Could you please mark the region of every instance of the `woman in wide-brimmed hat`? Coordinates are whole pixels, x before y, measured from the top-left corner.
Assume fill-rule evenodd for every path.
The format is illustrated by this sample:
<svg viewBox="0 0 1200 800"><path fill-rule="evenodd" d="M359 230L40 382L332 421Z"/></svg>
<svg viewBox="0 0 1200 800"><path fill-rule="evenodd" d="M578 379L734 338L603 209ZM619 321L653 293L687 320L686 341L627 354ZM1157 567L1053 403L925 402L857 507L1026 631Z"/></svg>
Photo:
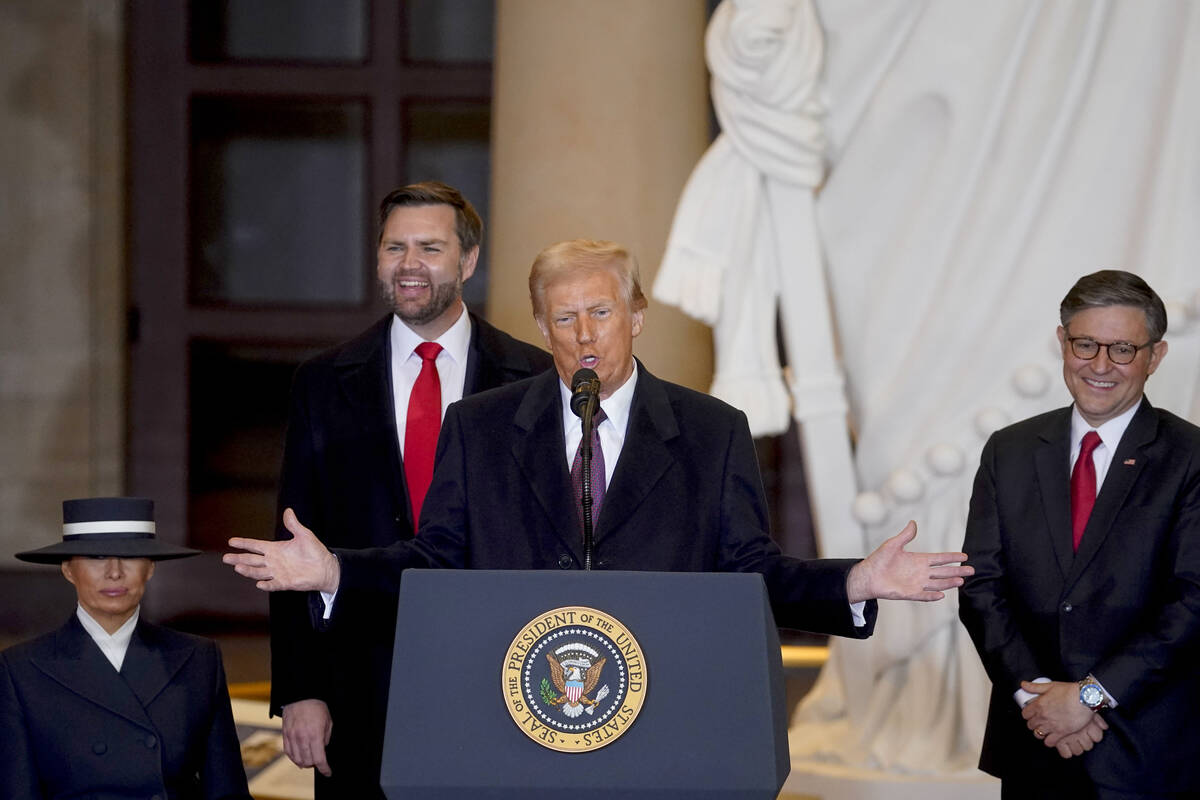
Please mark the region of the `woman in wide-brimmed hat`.
<svg viewBox="0 0 1200 800"><path fill-rule="evenodd" d="M34 563L57 564L76 590L79 605L59 630L0 652L0 769L6 799L72 797L249 798L219 650L212 641L154 626L140 618L140 602L157 561L197 555L198 551L165 543L156 538L152 501L138 498L90 498L63 502L63 540L46 547L17 554L17 558Z"/></svg>

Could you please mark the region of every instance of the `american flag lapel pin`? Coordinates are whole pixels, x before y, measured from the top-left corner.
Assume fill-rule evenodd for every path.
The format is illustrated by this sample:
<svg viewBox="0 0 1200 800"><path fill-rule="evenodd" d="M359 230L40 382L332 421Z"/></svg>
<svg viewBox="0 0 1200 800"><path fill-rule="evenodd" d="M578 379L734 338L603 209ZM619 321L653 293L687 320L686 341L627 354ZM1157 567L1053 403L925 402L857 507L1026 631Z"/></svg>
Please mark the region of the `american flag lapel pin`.
<svg viewBox="0 0 1200 800"><path fill-rule="evenodd" d="M1132 466L1136 464L1136 459L1132 458L1124 460L1123 464L1127 466Z"/></svg>

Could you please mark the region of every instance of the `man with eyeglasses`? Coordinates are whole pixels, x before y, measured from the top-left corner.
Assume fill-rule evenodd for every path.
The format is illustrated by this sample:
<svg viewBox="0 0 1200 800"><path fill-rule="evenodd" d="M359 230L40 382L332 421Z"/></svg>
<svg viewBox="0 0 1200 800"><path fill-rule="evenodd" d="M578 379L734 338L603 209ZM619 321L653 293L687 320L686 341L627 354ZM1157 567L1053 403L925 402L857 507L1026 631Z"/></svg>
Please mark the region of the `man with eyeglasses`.
<svg viewBox="0 0 1200 800"><path fill-rule="evenodd" d="M996 431L984 448L975 482L963 548L976 572L960 590L960 613L993 684L980 768L1002 779L1002 797L1136 798L1197 796L1200 786L1200 693L1195 686L1195 657L1200 651L1200 428L1149 403L1142 390L1167 353L1165 307L1158 295L1137 275L1109 269L1082 277L1061 301L1058 334L1062 349L1064 378L1074 404Z"/></svg>

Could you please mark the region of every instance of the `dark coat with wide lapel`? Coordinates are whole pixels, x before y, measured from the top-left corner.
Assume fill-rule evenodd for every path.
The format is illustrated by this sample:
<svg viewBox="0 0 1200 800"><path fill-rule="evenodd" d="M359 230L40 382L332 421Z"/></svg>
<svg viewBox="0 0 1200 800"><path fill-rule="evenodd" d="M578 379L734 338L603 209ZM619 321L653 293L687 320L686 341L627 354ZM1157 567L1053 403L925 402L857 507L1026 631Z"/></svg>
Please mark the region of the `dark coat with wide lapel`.
<svg viewBox="0 0 1200 800"><path fill-rule="evenodd" d="M769 537L767 511L752 440L744 414L714 398L655 378L640 365L624 443L594 531L594 568L610 570L709 571L759 572L764 576L780 626L854 636L869 636L877 607L868 603L868 627L854 628L845 592L845 577L854 560L803 561L783 556ZM403 569L411 566L498 569L581 569L583 562L581 531L567 466L558 375L551 372L452 404L444 422L433 483L422 514L421 536L412 542L380 550L342 552L342 586L393 586ZM341 609L335 608L335 626L341 624Z"/></svg>
<svg viewBox="0 0 1200 800"><path fill-rule="evenodd" d="M394 317L389 314L357 338L309 360L299 368L294 380L278 503L279 518L288 507L330 547L351 548L377 547L412 538L412 522L395 422L391 377L390 326ZM328 753L335 779L328 784L318 777L318 791L331 797L382 797L378 784L395 618L395 591L348 591L338 593L338 606L348 621L327 636L318 637L312 625L313 595L280 592L271 596L272 712L278 714L284 704L307 698L323 699L330 707L335 729ZM513 338L473 315L464 391L470 394L534 375L552 366L547 352ZM277 537L291 538L278 522Z"/></svg>
<svg viewBox="0 0 1200 800"><path fill-rule="evenodd" d="M1200 695L1195 688L1196 657L1200 652L1200 428L1143 401L1117 447L1076 554L1072 547L1069 492L1070 408L1050 412L996 432L985 446L972 497L964 549L976 571L960 591L960 613L994 685L980 767L999 777L1043 769L1048 776L1074 768L1031 736L1012 696L1021 682L1041 676L1075 682L1091 672L1117 700L1118 708L1102 712L1110 727L1100 744L1081 757L1089 778L1098 785L1129 792L1200 792Z"/></svg>
<svg viewBox="0 0 1200 800"><path fill-rule="evenodd" d="M116 671L74 615L56 631L0 653L0 780L6 800L41 798L90 798L112 800L153 797L179 799L249 798L220 655L214 642L138 621L120 673Z"/></svg>

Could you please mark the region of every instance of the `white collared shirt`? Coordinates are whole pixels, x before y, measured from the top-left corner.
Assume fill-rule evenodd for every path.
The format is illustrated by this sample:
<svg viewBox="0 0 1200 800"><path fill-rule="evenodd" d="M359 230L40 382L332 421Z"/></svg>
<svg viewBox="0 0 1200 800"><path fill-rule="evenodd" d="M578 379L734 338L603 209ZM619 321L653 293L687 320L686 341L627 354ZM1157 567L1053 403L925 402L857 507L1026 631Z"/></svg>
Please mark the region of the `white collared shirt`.
<svg viewBox="0 0 1200 800"><path fill-rule="evenodd" d="M630 377L606 399L600 401L600 407L604 410L606 417L597 428L604 457L605 477L605 486L609 486L624 443L638 372L636 360ZM562 414L565 443L565 455L569 472L582 438L582 419L574 414L570 407L571 389L560 380L559 385L562 402Z"/></svg>
<svg viewBox="0 0 1200 800"><path fill-rule="evenodd" d="M140 615L140 604L131 616L117 631L110 635L99 623L87 613L81 605L77 605L77 617L85 630L100 649L102 653L118 672L121 670L132 636Z"/></svg>
<svg viewBox="0 0 1200 800"><path fill-rule="evenodd" d="M1127 428L1143 401L1139 400L1135 405L1118 416L1094 428L1084 420L1076 405L1072 408L1070 457L1067 466L1068 474L1072 471L1081 449L1082 439L1090 431L1095 430L1101 438L1101 444L1096 447L1092 456L1096 474L1096 489L1098 495L1111 464L1112 458Z"/></svg>
<svg viewBox="0 0 1200 800"><path fill-rule="evenodd" d="M422 359L415 352L416 347L426 340L413 331L394 314L390 330L392 391L398 443L402 455L404 450L407 409L412 389L421 371ZM441 395L441 410L443 418L449 403L462 399L465 386L467 361L471 335L471 327L469 315L460 300L461 314L453 325L434 341L444 347L436 359Z"/></svg>

